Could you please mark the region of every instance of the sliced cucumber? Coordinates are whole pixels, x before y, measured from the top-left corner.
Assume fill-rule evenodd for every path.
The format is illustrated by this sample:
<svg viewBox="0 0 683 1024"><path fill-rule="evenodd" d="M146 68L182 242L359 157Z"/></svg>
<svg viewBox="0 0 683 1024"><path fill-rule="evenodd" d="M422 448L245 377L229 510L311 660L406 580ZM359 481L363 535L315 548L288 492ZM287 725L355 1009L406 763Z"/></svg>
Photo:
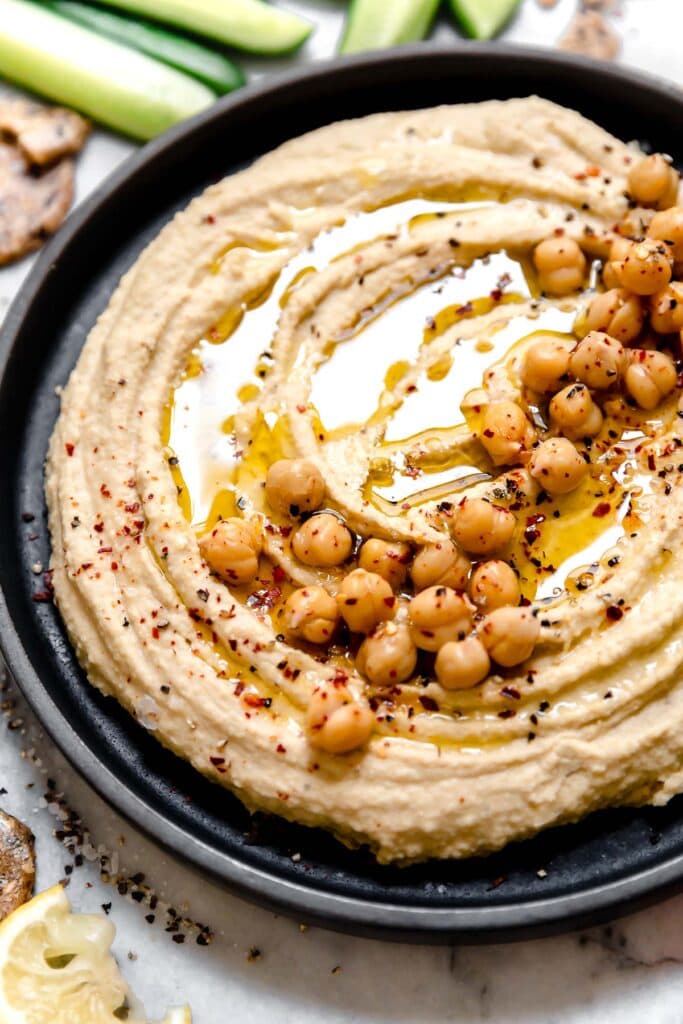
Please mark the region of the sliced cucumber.
<svg viewBox="0 0 683 1024"><path fill-rule="evenodd" d="M345 54L374 49L385 48L422 39L427 35L434 19L440 0L370 0L352 0L342 41L340 47L340 52Z"/></svg>
<svg viewBox="0 0 683 1024"><path fill-rule="evenodd" d="M311 23L292 13L257 0L106 0L110 5L187 29L198 34L256 53L269 54L286 53L296 49L306 40L313 28Z"/></svg>
<svg viewBox="0 0 683 1024"><path fill-rule="evenodd" d="M472 38L482 40L493 38L504 26L509 21L521 0L449 0L452 12L466 35Z"/></svg>
<svg viewBox="0 0 683 1024"><path fill-rule="evenodd" d="M172 125L208 106L215 98L215 94L200 82L144 55L94 33L26 0L0 0L0 70L4 76L52 99L78 109L109 126L140 139L152 138Z"/></svg>
<svg viewBox="0 0 683 1024"><path fill-rule="evenodd" d="M41 0L49 9L96 32L129 46L191 75L221 94L227 93L244 84L244 75L238 66L222 54L201 44L139 19L114 13L77 0Z"/></svg>

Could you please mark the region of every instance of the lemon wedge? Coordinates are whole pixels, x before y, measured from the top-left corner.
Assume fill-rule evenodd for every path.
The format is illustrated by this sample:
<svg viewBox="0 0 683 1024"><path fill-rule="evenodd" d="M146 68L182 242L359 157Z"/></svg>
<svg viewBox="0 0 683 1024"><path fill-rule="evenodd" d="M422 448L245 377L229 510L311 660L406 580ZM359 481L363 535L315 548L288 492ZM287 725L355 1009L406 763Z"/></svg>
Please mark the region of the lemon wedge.
<svg viewBox="0 0 683 1024"><path fill-rule="evenodd" d="M39 895L12 913L0 926L0 1021L4 1024L121 1024L149 1024L146 1017L137 1012L137 1003L121 975L110 949L115 933L114 925L102 914L73 914L63 887L58 885ZM191 1024L191 1013L187 1007L169 1011L162 1024Z"/></svg>

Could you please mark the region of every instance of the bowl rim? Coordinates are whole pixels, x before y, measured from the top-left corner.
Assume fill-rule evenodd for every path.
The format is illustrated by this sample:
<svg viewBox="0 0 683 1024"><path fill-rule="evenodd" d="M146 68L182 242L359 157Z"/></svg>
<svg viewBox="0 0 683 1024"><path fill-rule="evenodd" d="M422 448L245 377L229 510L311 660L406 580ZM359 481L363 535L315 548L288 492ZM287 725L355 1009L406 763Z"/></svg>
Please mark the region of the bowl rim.
<svg viewBox="0 0 683 1024"><path fill-rule="evenodd" d="M488 907L408 906L390 901L368 900L327 892L285 879L247 863L191 835L121 782L84 742L42 684L11 615L4 589L0 584L0 649L12 676L45 729L72 766L113 809L187 865L208 873L232 890L270 908L329 928L382 938L424 942L498 942L566 930L631 911L675 891L683 882L683 854L623 878L564 895ZM21 325L43 284L98 209L139 172L207 126L278 91L346 72L377 73L390 66L429 61L435 57L457 61L523 62L527 68L561 67L569 75L588 75L598 88L601 80L621 83L625 89L645 90L683 109L683 93L674 83L628 67L595 61L589 58L541 48L510 44L461 42L444 44L419 44L317 62L268 77L224 97L205 110L170 129L126 159L76 207L54 237L45 245L7 312L0 330L0 390Z"/></svg>

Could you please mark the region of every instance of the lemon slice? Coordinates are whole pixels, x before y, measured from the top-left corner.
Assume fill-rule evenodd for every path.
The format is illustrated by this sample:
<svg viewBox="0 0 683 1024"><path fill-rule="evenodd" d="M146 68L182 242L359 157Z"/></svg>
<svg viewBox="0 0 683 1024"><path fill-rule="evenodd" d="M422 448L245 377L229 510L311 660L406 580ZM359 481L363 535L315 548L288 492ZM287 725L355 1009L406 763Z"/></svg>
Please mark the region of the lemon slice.
<svg viewBox="0 0 683 1024"><path fill-rule="evenodd" d="M146 1017L137 1012L137 1003L119 972L110 950L115 933L114 925L102 914L72 914L64 889L58 885L42 893L10 915L0 926L0 1021L4 1024L121 1024L148 1024ZM188 1007L169 1011L162 1024L192 1024Z"/></svg>

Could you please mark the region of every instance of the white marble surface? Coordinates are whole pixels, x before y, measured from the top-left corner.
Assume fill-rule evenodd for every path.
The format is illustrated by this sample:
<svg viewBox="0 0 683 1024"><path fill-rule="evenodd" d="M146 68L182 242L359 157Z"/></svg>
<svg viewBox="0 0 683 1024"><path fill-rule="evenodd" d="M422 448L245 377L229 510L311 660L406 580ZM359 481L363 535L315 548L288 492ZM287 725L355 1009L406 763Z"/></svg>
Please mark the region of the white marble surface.
<svg viewBox="0 0 683 1024"><path fill-rule="evenodd" d="M169 858L98 799L46 739L14 688L0 696L5 717L0 723L0 806L26 820L36 833L40 888L62 879L74 860L54 832L62 828L56 800L45 801L48 776L90 830L86 853L114 857L113 869L128 876L141 872L160 899L153 924L147 922L149 896L140 904L101 880L98 860L87 860L70 875L69 895L77 908L89 911L107 903L118 930L116 950L125 972L152 1015L159 1015L168 1002L190 1001L197 1024L313 1024L324 1019L329 1024L372 1022L461 1022L601 1024L609 1018L628 1024L680 1024L683 1020L683 896L608 927L581 934L502 947L444 949L394 946L308 929L248 905ZM626 0L618 23L625 39L623 60L683 82L683 64L679 59L683 12L682 0ZM541 11L533 0L525 0L520 15L505 35L509 40L551 44L563 30L575 7L575 0L561 0L551 12ZM78 165L79 200L135 148L121 139L97 131ZM341 26L341 4L331 0L289 0L288 5L314 17L321 27L300 60L332 54ZM210 946L198 946L194 928L181 924L182 945L165 928L164 898L179 913L209 926L215 934ZM28 269L27 261L0 272L0 318ZM253 76L271 70L273 63L249 62ZM454 37L445 19L435 31L441 39Z"/></svg>

